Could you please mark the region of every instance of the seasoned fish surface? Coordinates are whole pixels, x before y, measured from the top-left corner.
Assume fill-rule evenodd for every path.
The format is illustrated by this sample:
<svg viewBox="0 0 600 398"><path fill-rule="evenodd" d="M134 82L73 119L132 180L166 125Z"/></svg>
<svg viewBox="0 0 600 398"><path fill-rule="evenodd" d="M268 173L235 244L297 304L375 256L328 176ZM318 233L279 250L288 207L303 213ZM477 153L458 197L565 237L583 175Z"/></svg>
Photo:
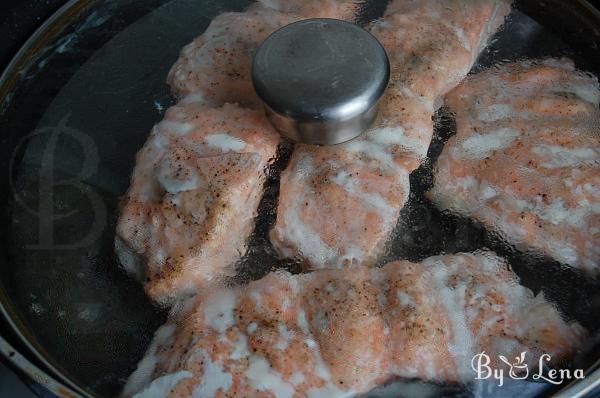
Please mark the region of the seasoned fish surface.
<svg viewBox="0 0 600 398"><path fill-rule="evenodd" d="M181 97L193 93L208 104L214 106L220 106L227 102L236 103L258 109L261 105L252 85L251 78L251 67L253 54L263 40L274 31L292 22L299 20L300 16L269 9L257 10L223 13L215 18L204 33L183 48L179 58L170 70L167 80L176 96Z"/></svg>
<svg viewBox="0 0 600 398"><path fill-rule="evenodd" d="M274 31L288 24L307 18L321 17L343 19L351 19L359 5L353 1L336 0L320 1L272 1L264 0L254 5L244 12L230 12L221 14L214 19L204 33L183 48L179 58L171 69L167 80L176 96L181 97L194 93L208 104L218 106L228 102L260 109L261 103L253 88L251 80L251 67L253 55L260 44Z"/></svg>
<svg viewBox="0 0 600 398"><path fill-rule="evenodd" d="M208 109L201 104L184 101L168 110L163 121L156 126L147 142L137 155L137 162L118 222L116 248L122 264L130 271L146 281L145 286L148 295L159 302L168 303L190 291L214 281L227 274L227 268L244 253L246 240L253 228L256 211L263 191L264 179L269 165L275 158L279 137L262 113L228 104L220 108Z"/></svg>
<svg viewBox="0 0 600 398"><path fill-rule="evenodd" d="M449 140L438 160L432 199L440 207L478 220L521 250L530 250L548 255L563 263L580 269L591 276L598 276L600 257L600 113L598 109L600 92L596 78L575 69L572 61L551 59L540 62L521 62L504 65L472 76L448 95L447 103L456 115L457 134Z"/></svg>
<svg viewBox="0 0 600 398"><path fill-rule="evenodd" d="M510 10L508 3L493 0L475 1L419 1L397 0L391 2L383 19L371 28L372 33L381 41L388 53L391 65L391 82L382 100L379 117L374 127L353 141L331 147L297 145L288 166L282 174L279 204L276 223L270 234L270 241L282 257L298 258L309 268L342 267L352 264L373 265L393 228L409 194L409 175L426 155L433 133L432 117L440 97L457 84L467 74L484 45L499 26Z"/></svg>
<svg viewBox="0 0 600 398"><path fill-rule="evenodd" d="M353 267L342 270L321 270L302 275L275 273L241 288L215 291L183 304L174 310L168 323L159 329L149 350L125 388L124 395L146 397L153 393L169 397L230 397L234 396L279 397L336 397L360 394L393 377L416 377L435 382L472 381L471 359L475 353L484 351L494 358L501 355L512 358L525 351L527 364L534 367L541 353L548 353L555 361L568 358L587 333L579 324L563 322L556 309L542 297L521 286L504 261L491 252L430 257L422 263L394 262L381 268ZM497 358L490 366L502 367Z"/></svg>

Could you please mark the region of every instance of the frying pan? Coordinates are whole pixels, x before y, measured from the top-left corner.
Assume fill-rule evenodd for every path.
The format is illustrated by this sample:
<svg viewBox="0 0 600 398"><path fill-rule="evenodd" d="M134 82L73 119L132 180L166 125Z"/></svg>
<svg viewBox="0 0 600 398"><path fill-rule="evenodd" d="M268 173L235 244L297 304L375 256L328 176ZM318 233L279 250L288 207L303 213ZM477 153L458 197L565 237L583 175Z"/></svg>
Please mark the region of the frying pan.
<svg viewBox="0 0 600 398"><path fill-rule="evenodd" d="M70 0L45 22L17 53L0 78L0 217L0 353L16 367L60 396L116 396L148 345L155 329L165 321L166 313L150 304L139 285L122 272L112 251L118 200L127 189L136 151L142 146L153 124L159 121L172 100L164 80L181 47L203 32L213 18L224 11L241 11L252 2L244 0ZM405 388L443 396L501 396L508 394L548 395L558 391L565 396L591 396L600 382L598 341L600 325L600 285L551 261L525 257L468 220L439 213L423 196L431 181L431 162L412 173L413 192L398 224L396 236L381 261L403 258L416 261L435 254L490 248L507 257L523 283L536 292L541 290L570 318L577 319L596 336L573 365L587 369L587 379L564 387L517 381L503 389L465 390L455 386L435 386L406 380ZM600 75L600 13L587 1L518 0L507 24L480 57L473 71L515 59L565 55L575 60L579 68ZM277 199L278 174L289 156L289 148L283 149L260 206L256 229L249 241L248 254L240 261L238 283L258 278L275 267L294 267L278 260L266 241ZM428 155L434 160L455 126L443 109L436 114L436 135ZM364 23L383 14L386 1L373 1L363 7L357 22ZM384 386L369 395L395 394L395 386Z"/></svg>

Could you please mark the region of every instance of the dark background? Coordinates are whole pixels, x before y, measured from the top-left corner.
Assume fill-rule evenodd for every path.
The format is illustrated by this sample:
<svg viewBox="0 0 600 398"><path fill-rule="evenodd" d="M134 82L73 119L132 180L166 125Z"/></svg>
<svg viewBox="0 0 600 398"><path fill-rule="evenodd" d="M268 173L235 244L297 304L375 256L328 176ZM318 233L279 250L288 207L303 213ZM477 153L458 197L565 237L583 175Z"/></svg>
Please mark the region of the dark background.
<svg viewBox="0 0 600 398"><path fill-rule="evenodd" d="M33 33L38 26L63 4L66 0L5 0L1 1L0 20L0 74L21 46ZM29 398L36 397L16 375L11 372L7 367L12 365L0 357L0 397ZM0 323L0 334L8 339L9 337ZM45 393L40 391L42 397ZM15 343L9 339L9 343Z"/></svg>
<svg viewBox="0 0 600 398"><path fill-rule="evenodd" d="M10 60L20 47L43 22L47 18L63 4L67 1L64 0L1 0L0 21L0 69L3 70Z"/></svg>

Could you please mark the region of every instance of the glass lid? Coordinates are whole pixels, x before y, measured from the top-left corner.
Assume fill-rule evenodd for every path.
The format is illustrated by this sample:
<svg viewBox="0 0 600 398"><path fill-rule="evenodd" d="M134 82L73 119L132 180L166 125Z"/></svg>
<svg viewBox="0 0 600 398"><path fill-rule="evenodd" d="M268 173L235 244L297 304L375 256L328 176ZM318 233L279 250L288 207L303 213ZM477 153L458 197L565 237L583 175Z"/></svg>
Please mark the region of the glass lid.
<svg viewBox="0 0 600 398"><path fill-rule="evenodd" d="M6 321L37 360L81 394L140 396L316 396L546 396L590 374L597 359L600 322L600 87L600 14L586 2L477 0L303 1L124 0L68 2L23 48L0 80L0 157L3 163L0 275L0 301ZM262 41L279 28L306 18L340 18L360 25L382 43L390 62L390 80L372 125L360 137L337 146L312 146L284 139L270 122L250 80L252 56ZM351 84L342 78L331 86Z"/></svg>

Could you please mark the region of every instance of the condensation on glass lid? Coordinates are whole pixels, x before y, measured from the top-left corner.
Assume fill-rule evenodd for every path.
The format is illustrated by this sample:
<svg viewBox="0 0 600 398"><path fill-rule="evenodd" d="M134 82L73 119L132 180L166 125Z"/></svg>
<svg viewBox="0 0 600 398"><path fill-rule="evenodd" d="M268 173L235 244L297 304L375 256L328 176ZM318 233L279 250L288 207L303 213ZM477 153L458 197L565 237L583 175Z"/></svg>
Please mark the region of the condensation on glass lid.
<svg viewBox="0 0 600 398"><path fill-rule="evenodd" d="M113 252L114 223L120 198L128 187L136 152L144 145L153 124L159 122L175 101L164 81L181 48L203 32L223 11L243 11L250 2L205 2L178 0L144 5L147 9L135 12L119 1L90 15L86 28L70 32L23 75L30 83L14 93L2 119L3 132L46 131L25 142L22 161L17 156L14 171L17 194L34 210L40 202L39 174L44 152L53 132L58 132L53 164L46 164L56 182L76 178L81 166L82 150L97 150L98 162L84 181L87 191L72 187L51 187L62 218L54 222L55 243L74 244L94 226L100 232L96 241L66 252L39 252L28 246L38 244L39 219L18 203L13 204L11 231L20 243L10 246L11 264L3 270L12 283L3 285L38 341L63 369L81 384L103 396L116 396L146 349L156 328L165 322L165 314L155 310L136 283L119 270ZM542 293L547 300L558 305L568 319L575 319L591 331L597 330L597 285L582 273L542 254L514 248L514 235L488 227L502 225L496 221L486 224L475 221L470 214L458 215L456 204L438 207L442 202L431 196L440 153L462 127L456 124L456 109L443 108L435 112L432 139L425 162L401 164L405 171L398 179L403 189L394 200L404 205L397 215L373 227L384 227L392 236L382 247L374 246L377 257L364 256L377 267L402 258L417 262L444 253L473 252L487 247L509 261L521 284ZM276 269L285 268L296 274L306 270L308 251L292 251L289 258L282 260L270 241L269 233L276 223L281 177L294 155L292 145L280 148L265 179L265 192L258 204L256 221L247 241L246 254L236 262L234 276L226 280L230 286L244 285ZM524 59L544 57L575 59L577 70L596 71L593 47L569 48L558 36L515 9L504 27L478 59L470 74L481 72L492 66ZM508 391L543 390L547 385L506 379L501 389L495 381L476 383L466 388L407 381L408 386L386 385L392 397L396 391L423 388L434 397L440 393L491 396ZM540 202L517 203L522 210L543 215L550 222L577 224L587 217L560 211L570 203L542 198ZM452 156L478 156L483 153L477 136L456 141ZM528 134L511 132L485 145L513 147ZM360 21L380 17L386 4L378 2L361 9ZM334 182L352 190L350 173L331 174ZM358 251L350 251L348 256L324 256L328 266L341 260L359 259ZM225 141L223 136L213 137L212 146L241 146L239 141ZM568 98L585 96L586 90L567 90L556 84ZM100 207L91 206L85 192L98 192ZM250 91L239 107L252 108L255 98ZM502 107L489 107L488 120L501 115ZM587 151L575 151L576 161L589 162ZM480 198L492 195L492 187L480 186ZM551 162L543 157L554 150L547 147L540 150L541 163ZM555 160L564 164L575 157L563 153ZM370 204L384 215L386 210L378 200ZM80 141L68 132L77 131L90 138ZM364 142L353 147L358 153L373 143ZM231 99L216 96L220 91L206 99L218 101ZM39 93L57 93L54 97L45 99ZM33 108L29 99L35 97L41 102ZM388 140L385 130L376 139ZM56 336L56 329L70 332ZM203 3L201 19L196 12ZM423 153L423 145L412 147ZM441 156L451 159L447 149ZM480 157L468 161L479 164ZM380 388L371 395L380 396Z"/></svg>

